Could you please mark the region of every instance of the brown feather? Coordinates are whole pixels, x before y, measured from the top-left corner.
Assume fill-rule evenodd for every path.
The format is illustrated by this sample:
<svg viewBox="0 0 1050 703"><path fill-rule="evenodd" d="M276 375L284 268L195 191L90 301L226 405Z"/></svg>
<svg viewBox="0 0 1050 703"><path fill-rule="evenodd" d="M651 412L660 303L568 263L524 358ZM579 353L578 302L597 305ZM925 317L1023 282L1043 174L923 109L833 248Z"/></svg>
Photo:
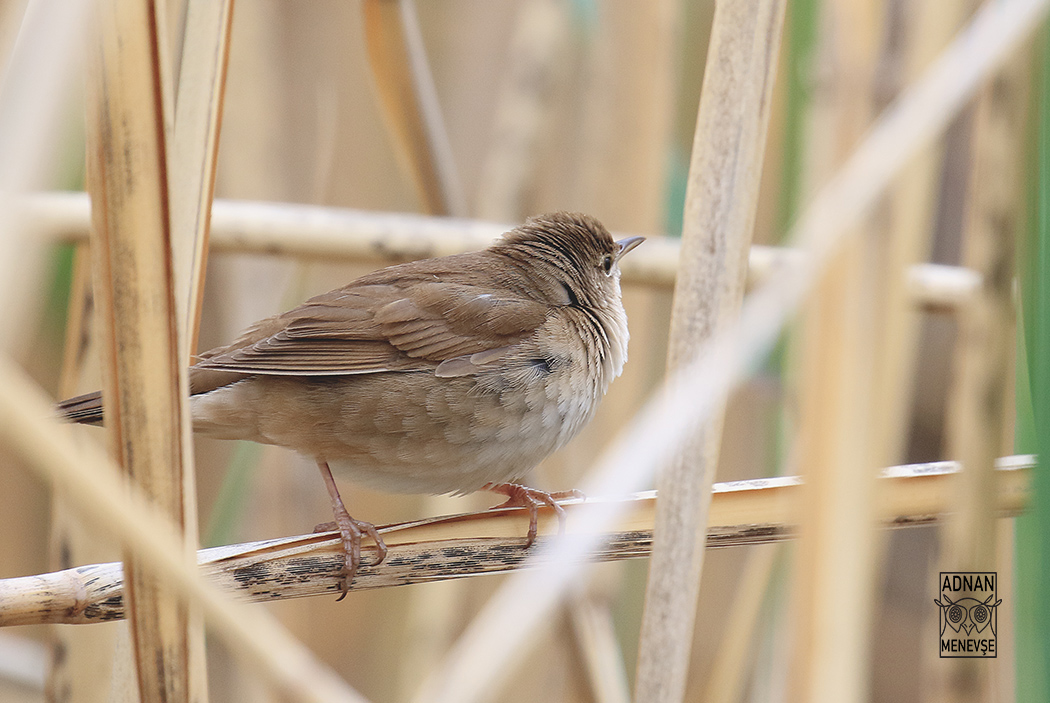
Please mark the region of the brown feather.
<svg viewBox="0 0 1050 703"><path fill-rule="evenodd" d="M191 373L191 385L195 385L193 375L206 371L272 375L345 375L388 371L433 370L439 363L461 356L508 347L531 335L545 320L551 308L550 302L527 298L500 284L494 253L487 251L391 267L364 277L344 287L316 297L290 311L259 322L233 343L202 355Z"/></svg>

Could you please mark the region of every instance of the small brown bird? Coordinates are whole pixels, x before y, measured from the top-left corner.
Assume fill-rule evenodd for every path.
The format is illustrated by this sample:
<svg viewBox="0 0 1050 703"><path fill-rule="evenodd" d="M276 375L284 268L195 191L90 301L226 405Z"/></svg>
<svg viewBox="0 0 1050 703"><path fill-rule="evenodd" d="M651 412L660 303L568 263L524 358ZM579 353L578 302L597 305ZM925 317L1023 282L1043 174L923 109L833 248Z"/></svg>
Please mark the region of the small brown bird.
<svg viewBox="0 0 1050 703"><path fill-rule="evenodd" d="M245 440L288 447L317 460L328 490L347 556L340 584L344 596L359 565L362 534L374 538L380 563L387 551L373 524L350 518L333 480L330 465L353 480L385 491L442 494L491 490L509 496L506 504L530 507L529 544L536 536L536 505L549 504L559 511L552 495L517 484L538 462L573 438L592 417L611 380L620 374L627 356L628 328L620 290L618 260L644 239L636 236L616 241L596 219L581 214L557 213L531 218L485 250L386 267L313 299L290 311L258 322L231 344L204 352L189 372L193 430L210 437ZM98 425L103 419L99 393L63 401L58 409L73 421Z"/></svg>

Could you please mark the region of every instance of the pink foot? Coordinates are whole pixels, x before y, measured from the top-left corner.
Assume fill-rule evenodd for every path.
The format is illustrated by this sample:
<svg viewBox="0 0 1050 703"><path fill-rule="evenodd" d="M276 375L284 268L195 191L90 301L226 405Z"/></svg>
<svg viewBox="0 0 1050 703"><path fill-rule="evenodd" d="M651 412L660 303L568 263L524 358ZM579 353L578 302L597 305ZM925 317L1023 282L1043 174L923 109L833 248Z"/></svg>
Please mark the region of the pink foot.
<svg viewBox="0 0 1050 703"><path fill-rule="evenodd" d="M547 505L553 509L559 521L559 534L564 534L566 517L565 510L556 502L560 500L585 498L584 494L577 490L558 492L548 492L513 483L489 483L482 488L508 497L507 501L494 507L498 508L509 507L526 507L529 511L530 522L526 542L526 547L531 546L536 539L538 527L538 507Z"/></svg>

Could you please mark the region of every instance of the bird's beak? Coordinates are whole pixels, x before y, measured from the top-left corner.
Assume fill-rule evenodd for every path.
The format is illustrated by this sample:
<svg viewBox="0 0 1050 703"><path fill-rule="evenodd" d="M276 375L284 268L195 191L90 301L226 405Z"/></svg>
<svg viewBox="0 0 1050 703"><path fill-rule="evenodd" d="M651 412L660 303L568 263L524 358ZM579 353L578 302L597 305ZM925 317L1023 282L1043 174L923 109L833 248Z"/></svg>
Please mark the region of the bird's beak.
<svg viewBox="0 0 1050 703"><path fill-rule="evenodd" d="M632 236L614 242L619 246L619 251L616 257L617 261L630 251L646 240L644 236Z"/></svg>

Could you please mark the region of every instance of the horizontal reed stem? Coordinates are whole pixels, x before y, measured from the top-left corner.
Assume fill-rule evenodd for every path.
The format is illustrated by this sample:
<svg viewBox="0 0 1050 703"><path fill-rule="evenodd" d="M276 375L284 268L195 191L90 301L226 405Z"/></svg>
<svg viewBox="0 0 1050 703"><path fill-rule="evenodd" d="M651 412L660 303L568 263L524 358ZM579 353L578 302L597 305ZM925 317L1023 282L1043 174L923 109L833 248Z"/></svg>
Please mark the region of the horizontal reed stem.
<svg viewBox="0 0 1050 703"><path fill-rule="evenodd" d="M350 590L362 590L504 572L515 569L545 541L557 537L559 524L551 509L541 509L538 540L532 548L523 547L529 517L523 508L502 508L380 527L390 554L379 567L370 564L375 548L364 545L364 563ZM205 549L198 552L198 561L208 580L248 601L257 602L338 593L339 572L343 563L342 546L335 532L329 532ZM51 623L83 624L124 618L122 567L119 562L84 566L53 573L0 580L0 626ZM711 548L775 542L794 538L800 485L798 477L778 477L714 484L707 544ZM882 472L883 487L878 514L887 527L906 527L939 522L950 510L950 482L959 469L955 461L892 467ZM646 492L622 499L635 504L594 555L594 561L610 561L650 555L656 492ZM1017 515L1025 508L1034 456L1006 456L997 463L997 514L1004 517ZM587 522L583 513L600 499L565 501L567 532Z"/></svg>

